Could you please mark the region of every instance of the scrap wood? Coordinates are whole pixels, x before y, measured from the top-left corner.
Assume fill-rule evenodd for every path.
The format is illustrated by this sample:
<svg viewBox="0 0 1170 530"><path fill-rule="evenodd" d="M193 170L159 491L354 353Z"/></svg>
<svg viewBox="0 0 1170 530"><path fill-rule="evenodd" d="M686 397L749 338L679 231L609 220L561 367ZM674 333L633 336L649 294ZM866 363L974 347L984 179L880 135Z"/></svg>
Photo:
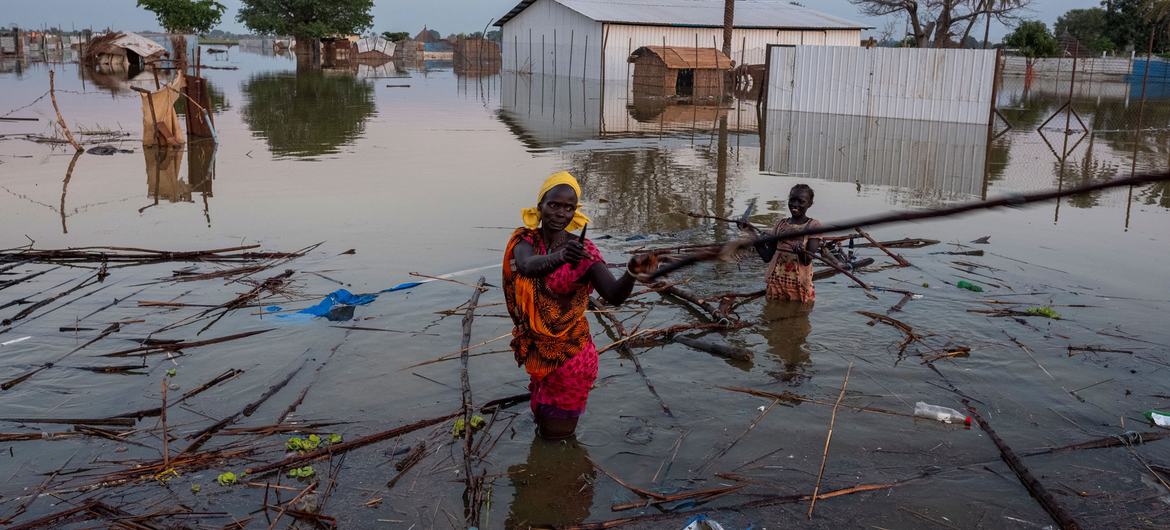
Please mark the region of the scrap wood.
<svg viewBox="0 0 1170 530"><path fill-rule="evenodd" d="M461 415L462 409L448 414L433 418L421 420L338 444L331 445L303 454L290 456L279 461L247 469L247 473L253 475L262 475L286 467L298 465L325 457L342 454L354 449L396 437L444 422Z"/></svg>
<svg viewBox="0 0 1170 530"><path fill-rule="evenodd" d="M916 334L910 326L898 320L888 316L866 311L855 311L859 314L866 316L875 321L881 322L894 327L906 335L905 339L899 345L899 355L902 355L910 344L923 338Z"/></svg>
<svg viewBox="0 0 1170 530"><path fill-rule="evenodd" d="M306 365L309 357L305 357L297 368L289 372L283 379L271 385L256 399L237 412L196 433L186 436L190 440L194 440L181 453L190 453L195 451L212 436L217 432L232 424L242 416L249 416L273 395L286 386ZM161 411L165 416L165 408Z"/></svg>
<svg viewBox="0 0 1170 530"><path fill-rule="evenodd" d="M673 340L690 348L695 349L721 357L742 362L749 362L753 360L754 356L753 352L744 348L728 345L709 342L681 336L676 336Z"/></svg>
<svg viewBox="0 0 1170 530"><path fill-rule="evenodd" d="M777 393L756 389L740 387L718 386L720 389L752 395L759 397L777 399L783 402L794 403L809 403L822 405L833 406L835 403L810 398L787 391L781 393ZM867 412L887 415L907 417L913 417L913 414L900 412L869 406L860 407L843 404L839 406L857 412Z"/></svg>
<svg viewBox="0 0 1170 530"><path fill-rule="evenodd" d="M84 150L73 136L64 119L59 108L55 95L55 71L50 68L49 77L49 82L50 86L49 93L51 102L57 117L57 123L61 128L68 142L79 152Z"/></svg>
<svg viewBox="0 0 1170 530"><path fill-rule="evenodd" d="M842 272L842 270L840 269L829 267L831 268L822 269L814 271L813 276L813 281L818 281L830 278ZM868 257L853 261L850 265L853 270L858 270L873 264L876 261L872 258Z"/></svg>
<svg viewBox="0 0 1170 530"><path fill-rule="evenodd" d="M1151 432L1126 432L1115 435L1058 447L1037 449L1020 453L1020 455L1028 457L1046 454L1066 452L1078 450L1106 448L1144 444L1164 439L1170 437L1170 431L1155 431Z"/></svg>
<svg viewBox="0 0 1170 530"><path fill-rule="evenodd" d="M91 512L98 502L96 499L88 499L80 504L48 515L13 526L7 528L7 530L30 530L45 527L56 526L84 514L88 514L90 519L98 514ZM0 522L5 523L10 522L10 519Z"/></svg>
<svg viewBox="0 0 1170 530"><path fill-rule="evenodd" d="M667 503L693 499L698 503L705 502L733 493L737 492L745 488L749 484L735 484L737 485L724 486L702 490L682 492L676 494L663 496L663 498L645 499L641 501L613 504L610 510L615 512L645 507Z"/></svg>
<svg viewBox="0 0 1170 530"><path fill-rule="evenodd" d="M261 247L259 245L246 245L226 248L190 251L170 251L128 247L97 246L77 247L62 249L38 249L30 248L0 251L0 262L19 260L47 263L60 262L66 263L109 262L132 262L153 263L172 261L189 261L208 262L257 260L299 257L302 253L272 252L241 252Z"/></svg>
<svg viewBox="0 0 1170 530"><path fill-rule="evenodd" d="M911 266L910 262L900 255L891 251L884 245L876 240L859 226L855 230L868 241L869 241L870 245L876 247L898 263L899 266L903 267L907 267Z"/></svg>
<svg viewBox="0 0 1170 530"><path fill-rule="evenodd" d="M699 308L710 321L718 323L730 323L731 319L726 314L721 314L717 308L694 294L674 284L666 286L657 292L665 297L668 295L687 302Z"/></svg>
<svg viewBox="0 0 1170 530"><path fill-rule="evenodd" d="M28 432L6 433L0 432L0 442L5 442L43 440L51 440L75 437L81 433L67 432Z"/></svg>
<svg viewBox="0 0 1170 530"><path fill-rule="evenodd" d="M401 459L394 466L397 472L386 484L387 489L393 488L400 479L412 468L421 461L426 451L426 441L421 441L416 445Z"/></svg>
<svg viewBox="0 0 1170 530"><path fill-rule="evenodd" d="M781 404L781 400L777 399L773 399L771 403L762 409L750 423L745 430L741 431L730 443L708 456L700 466L696 470L701 473L705 471L712 463L725 455L745 437L749 433L755 429L762 420L776 405ZM785 406L792 406L787 404Z"/></svg>
<svg viewBox="0 0 1170 530"><path fill-rule="evenodd" d="M268 278L256 285L252 289L221 305L201 312L190 318L197 320L219 309L223 310L195 334L198 335L205 331L229 313L250 304L260 296L264 291L275 292L285 285L294 272L291 268L281 273ZM174 324L163 329L174 328Z"/></svg>
<svg viewBox="0 0 1170 530"><path fill-rule="evenodd" d="M946 358L963 357L969 357L971 349L968 347L960 347L952 349L940 353L928 356L924 355L921 364L926 364Z"/></svg>
<svg viewBox="0 0 1170 530"><path fill-rule="evenodd" d="M8 390L17 385L29 379L38 373L51 368L75 353L121 329L121 323L115 322L106 327L98 336L73 349L57 358L27 372L6 381L0 385L0 390ZM109 370L116 367L104 367L101 371ZM129 369L142 368L136 366Z"/></svg>
<svg viewBox="0 0 1170 530"><path fill-rule="evenodd" d="M974 406L970 405L969 401L963 400L968 411L986 433L999 450L1002 459L1017 476L1023 485L1059 526L1063 530L1075 530L1081 528L1072 516L1063 509L1057 501L1028 469L1022 461L991 427L987 421Z"/></svg>
<svg viewBox="0 0 1170 530"><path fill-rule="evenodd" d="M134 427L135 420L128 418L35 418L7 417L5 418L0 418L0 421L24 424L30 423L39 424L59 424L82 425L94 425L115 426Z"/></svg>
<svg viewBox="0 0 1170 530"><path fill-rule="evenodd" d="M269 332L276 328L257 330L198 341L190 341L180 340L173 342L153 342L148 345L100 355L102 357L144 356L152 354L168 352L175 352L185 349L200 347L241 339Z"/></svg>
<svg viewBox="0 0 1170 530"><path fill-rule="evenodd" d="M29 274L25 276L11 280L0 282L0 290L13 286L42 275L56 270L61 267L53 267L45 270Z"/></svg>
<svg viewBox="0 0 1170 530"><path fill-rule="evenodd" d="M1096 353L1115 353L1134 354L1135 352L1131 350L1125 350L1115 349L1093 346L1075 346L1069 345L1067 348L1069 358L1077 352Z"/></svg>
<svg viewBox="0 0 1170 530"><path fill-rule="evenodd" d="M898 211L842 222L826 222L817 227L761 237L741 239L729 242L716 249L694 252L662 266L641 280L652 281L699 263L723 259L737 254L740 249L763 244L794 240L863 227L867 227L952 216L1002 207L1017 207L1025 204L1063 198L1072 195L1119 187L1137 186L1170 180L1170 171L1139 174L1129 177L1090 183L1084 185L1060 189L1010 195L1002 198L983 201L976 201L944 208L929 210Z"/></svg>
<svg viewBox="0 0 1170 530"><path fill-rule="evenodd" d="M81 278L81 281L76 285L57 294L36 302L11 317L5 319L0 321L0 325L5 326L9 326L14 323L27 317L38 309L74 292L99 282L97 273ZM0 330L0 334L8 332L13 326Z"/></svg>
<svg viewBox="0 0 1170 530"><path fill-rule="evenodd" d="M628 342L620 342L617 347L620 353L633 362L636 371L642 379L649 392L654 396L663 412L669 417L673 417L673 413L658 393L656 389L646 374L636 354L630 348ZM623 323L610 313L599 311L603 306L598 298L590 296L589 307L597 312L598 318L607 330L611 327L618 334L615 340L624 341L628 336Z"/></svg>
<svg viewBox="0 0 1170 530"><path fill-rule="evenodd" d="M810 504L807 513L807 518L811 520L817 499L820 491L821 483L826 465L837 411L844 397L853 365L852 361L846 371L841 389L836 401L833 407L827 434L825 440L822 458L815 486L810 499Z"/></svg>
<svg viewBox="0 0 1170 530"><path fill-rule="evenodd" d="M473 401L469 378L469 360L468 353L476 309L480 296L484 292L485 277L481 275L466 306L466 311L462 321L461 358L461 406L464 423L463 465L465 488L463 497L465 510L465 522L468 527L475 527L479 522L480 505L476 500L481 497L482 482L476 480L473 470L472 455L473 457L472 445L474 430L472 423Z"/></svg>
<svg viewBox="0 0 1170 530"><path fill-rule="evenodd" d="M739 512L748 509L809 501L810 497L806 494L791 494L771 496L735 505L710 508L704 508L666 513L658 513L634 516L591 523L586 523L565 527L565 530L603 530L638 523L647 523L671 520L676 520L700 514L707 514L723 512ZM923 477L922 476L892 483L870 484L861 484L820 493L816 498L822 500L853 494L895 488Z"/></svg>

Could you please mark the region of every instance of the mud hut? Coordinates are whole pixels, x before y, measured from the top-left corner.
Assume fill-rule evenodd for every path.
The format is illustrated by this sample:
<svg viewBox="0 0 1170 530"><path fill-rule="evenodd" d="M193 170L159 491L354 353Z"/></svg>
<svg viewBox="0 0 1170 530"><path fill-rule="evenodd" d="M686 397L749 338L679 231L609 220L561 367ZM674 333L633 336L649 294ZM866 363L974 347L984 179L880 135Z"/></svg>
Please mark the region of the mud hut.
<svg viewBox="0 0 1170 530"><path fill-rule="evenodd" d="M140 68L167 55L165 48L154 41L139 34L116 32L94 37L85 49L84 63L89 65L123 69L134 67Z"/></svg>
<svg viewBox="0 0 1170 530"><path fill-rule="evenodd" d="M732 60L717 49L667 46L647 46L636 49L627 60L634 65L633 88L635 94L646 96L708 98L717 98L723 95L726 74L734 65Z"/></svg>

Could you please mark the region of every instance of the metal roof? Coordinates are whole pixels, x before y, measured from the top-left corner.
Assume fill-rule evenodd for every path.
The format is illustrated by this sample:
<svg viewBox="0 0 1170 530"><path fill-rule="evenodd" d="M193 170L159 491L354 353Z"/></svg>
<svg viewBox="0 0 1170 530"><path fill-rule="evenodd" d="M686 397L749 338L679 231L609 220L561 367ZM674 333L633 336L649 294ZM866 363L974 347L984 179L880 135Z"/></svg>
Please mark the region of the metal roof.
<svg viewBox="0 0 1170 530"><path fill-rule="evenodd" d="M712 48L703 48L668 46L645 46L634 51L628 59L632 62L646 53L655 55L670 69L715 69L726 70L732 68L732 60L718 49Z"/></svg>
<svg viewBox="0 0 1170 530"><path fill-rule="evenodd" d="M598 22L641 25L701 27L723 27L724 0L550 0L560 4ZM735 7L735 27L759 29L870 29L868 26L793 4L785 0L737 0ZM502 26L537 0L522 0L496 22L495 26Z"/></svg>

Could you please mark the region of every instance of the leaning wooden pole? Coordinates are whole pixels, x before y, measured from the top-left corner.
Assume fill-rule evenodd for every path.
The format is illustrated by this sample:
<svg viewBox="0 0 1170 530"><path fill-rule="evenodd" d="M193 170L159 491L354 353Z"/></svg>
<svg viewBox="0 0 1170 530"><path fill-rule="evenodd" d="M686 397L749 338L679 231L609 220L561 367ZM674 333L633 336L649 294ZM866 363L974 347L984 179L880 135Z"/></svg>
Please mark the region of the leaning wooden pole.
<svg viewBox="0 0 1170 530"><path fill-rule="evenodd" d="M467 304L467 309L462 322L461 363L462 410L464 430L464 453L463 457L464 477L466 485L464 494L465 512L465 521L468 527L477 527L479 523L479 495L472 467L472 416L473 404L468 370L470 342L475 310L478 304L478 300L484 289L485 277L481 276L472 295Z"/></svg>
<svg viewBox="0 0 1170 530"><path fill-rule="evenodd" d="M967 410L997 447L1003 460L1016 475L1027 490L1039 503L1058 525L1063 530L1079 530L1079 524L1061 507L1057 501L1028 469L1022 461L991 427L978 411L977 409L964 400Z"/></svg>
<svg viewBox="0 0 1170 530"><path fill-rule="evenodd" d="M1071 188L1010 195L994 200L968 203L942 209L914 211L898 211L836 223L824 223L819 227L754 238L746 238L730 242L718 248L692 254L665 265L642 280L652 281L671 273L703 262L716 260L735 255L738 250L756 245L811 237L833 232L849 231L857 228L960 215L976 211L1005 207L1017 207L1032 203L1048 201L1074 195L1120 187L1143 185L1170 180L1170 171L1138 174L1130 177L1088 184Z"/></svg>
<svg viewBox="0 0 1170 530"><path fill-rule="evenodd" d="M64 119L59 108L55 95L55 74L54 70L50 70L49 74L50 88L49 92L51 101L57 117L57 121L68 141L78 152L84 149L73 136Z"/></svg>
<svg viewBox="0 0 1170 530"><path fill-rule="evenodd" d="M810 505L806 514L808 519L812 518L816 502L820 491L821 483L826 465L837 411L844 397L853 365L852 361L848 367L837 399L833 407L829 427L824 445L822 459L813 493L810 498Z"/></svg>

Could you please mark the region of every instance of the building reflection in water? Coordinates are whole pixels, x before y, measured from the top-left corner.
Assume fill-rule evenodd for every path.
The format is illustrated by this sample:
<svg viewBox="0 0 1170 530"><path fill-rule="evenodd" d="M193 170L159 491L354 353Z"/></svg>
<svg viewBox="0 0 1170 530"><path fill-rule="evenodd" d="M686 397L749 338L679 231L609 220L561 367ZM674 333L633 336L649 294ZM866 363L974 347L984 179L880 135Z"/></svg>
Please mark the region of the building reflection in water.
<svg viewBox="0 0 1170 530"><path fill-rule="evenodd" d="M254 76L243 84L242 89L246 102L241 113L244 121L255 136L265 139L271 152L277 157L309 158L337 153L364 135L366 121L375 114L374 87L370 82L359 80L349 71L336 72L308 70L295 73L289 72L266 73Z"/></svg>
<svg viewBox="0 0 1170 530"><path fill-rule="evenodd" d="M509 467L508 472L514 491L504 528L557 528L581 523L588 517L592 506L596 473L585 447L573 439L562 441L547 441L538 436L533 438L527 462Z"/></svg>
<svg viewBox="0 0 1170 530"><path fill-rule="evenodd" d="M981 196L987 163L987 127L982 125L935 122L796 112L771 111L766 114L763 151L760 166L761 172L805 177L836 182L850 182L862 186L884 186L893 188L896 202L928 206L951 200L963 200Z"/></svg>
<svg viewBox="0 0 1170 530"><path fill-rule="evenodd" d="M213 183L215 176L215 158L217 146L211 139L194 139L187 144L185 149L178 149L144 146L143 151L148 196L153 202L139 209L140 213L164 201L169 202L194 202L195 193L200 196L206 220L209 227L211 223L210 217L209 200L213 194ZM183 157L185 152L188 164L187 179L180 178Z"/></svg>

